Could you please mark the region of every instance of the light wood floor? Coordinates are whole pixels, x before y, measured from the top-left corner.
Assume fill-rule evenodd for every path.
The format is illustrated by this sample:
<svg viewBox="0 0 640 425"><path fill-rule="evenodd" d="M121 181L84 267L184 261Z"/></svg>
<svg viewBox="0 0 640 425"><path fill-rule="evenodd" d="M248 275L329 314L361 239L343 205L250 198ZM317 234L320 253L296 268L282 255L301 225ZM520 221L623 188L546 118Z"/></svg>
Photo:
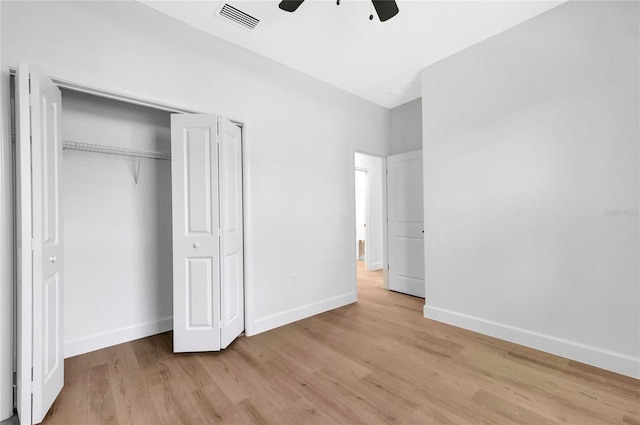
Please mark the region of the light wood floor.
<svg viewBox="0 0 640 425"><path fill-rule="evenodd" d="M174 355L171 351L171 333L166 333L67 359L64 389L45 420L46 424L426 424L639 424L640 381L422 318L423 300L383 290L380 273L359 271L359 299L357 303L249 338L241 337L224 352Z"/></svg>

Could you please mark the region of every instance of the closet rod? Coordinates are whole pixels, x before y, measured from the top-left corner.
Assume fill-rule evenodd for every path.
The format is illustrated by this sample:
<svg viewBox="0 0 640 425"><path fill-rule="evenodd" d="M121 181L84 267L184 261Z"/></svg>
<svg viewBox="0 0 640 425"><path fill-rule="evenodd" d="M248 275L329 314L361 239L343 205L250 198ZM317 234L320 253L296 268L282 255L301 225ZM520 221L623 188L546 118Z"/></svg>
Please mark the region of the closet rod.
<svg viewBox="0 0 640 425"><path fill-rule="evenodd" d="M115 155L127 156L134 157L167 160L171 160L171 154L169 153L129 149L125 148L100 145L67 141L63 141L63 150L70 150L83 151Z"/></svg>

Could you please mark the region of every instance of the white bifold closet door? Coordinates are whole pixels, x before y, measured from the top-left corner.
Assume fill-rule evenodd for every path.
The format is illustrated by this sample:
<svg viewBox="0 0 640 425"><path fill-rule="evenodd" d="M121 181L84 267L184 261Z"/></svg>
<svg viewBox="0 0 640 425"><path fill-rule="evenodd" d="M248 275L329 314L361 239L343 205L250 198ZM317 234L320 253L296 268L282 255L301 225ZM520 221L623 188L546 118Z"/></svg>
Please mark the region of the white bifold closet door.
<svg viewBox="0 0 640 425"><path fill-rule="evenodd" d="M242 154L241 129L227 119L214 115L188 114L176 114L171 117L172 180L173 264L174 352L216 351L227 347L244 329L243 227L242 210Z"/></svg>
<svg viewBox="0 0 640 425"><path fill-rule="evenodd" d="M41 423L63 386L64 374L63 329L63 261L60 186L60 169L62 157L61 122L61 93L55 84L36 69L20 63L16 77L17 168L18 274L18 286L17 409L21 424Z"/></svg>

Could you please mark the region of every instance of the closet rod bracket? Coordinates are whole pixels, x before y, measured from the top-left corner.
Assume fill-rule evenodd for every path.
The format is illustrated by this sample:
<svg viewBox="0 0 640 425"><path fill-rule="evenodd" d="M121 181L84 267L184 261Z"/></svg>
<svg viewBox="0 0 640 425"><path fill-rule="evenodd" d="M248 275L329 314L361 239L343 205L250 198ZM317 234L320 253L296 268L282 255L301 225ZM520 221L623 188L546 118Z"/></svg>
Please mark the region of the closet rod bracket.
<svg viewBox="0 0 640 425"><path fill-rule="evenodd" d="M136 164L135 177L134 176L135 183L135 187L138 188L139 174L140 173L141 159L142 158L138 157L135 159L137 160Z"/></svg>

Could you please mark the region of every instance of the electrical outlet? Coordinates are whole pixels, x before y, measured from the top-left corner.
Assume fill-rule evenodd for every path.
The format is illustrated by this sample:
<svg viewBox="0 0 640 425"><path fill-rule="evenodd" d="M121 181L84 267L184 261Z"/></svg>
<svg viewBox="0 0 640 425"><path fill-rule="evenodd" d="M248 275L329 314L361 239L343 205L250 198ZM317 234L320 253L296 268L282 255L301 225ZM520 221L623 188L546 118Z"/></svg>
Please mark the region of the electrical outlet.
<svg viewBox="0 0 640 425"><path fill-rule="evenodd" d="M296 274L291 274L291 282L293 286L297 286L298 284L297 278Z"/></svg>

